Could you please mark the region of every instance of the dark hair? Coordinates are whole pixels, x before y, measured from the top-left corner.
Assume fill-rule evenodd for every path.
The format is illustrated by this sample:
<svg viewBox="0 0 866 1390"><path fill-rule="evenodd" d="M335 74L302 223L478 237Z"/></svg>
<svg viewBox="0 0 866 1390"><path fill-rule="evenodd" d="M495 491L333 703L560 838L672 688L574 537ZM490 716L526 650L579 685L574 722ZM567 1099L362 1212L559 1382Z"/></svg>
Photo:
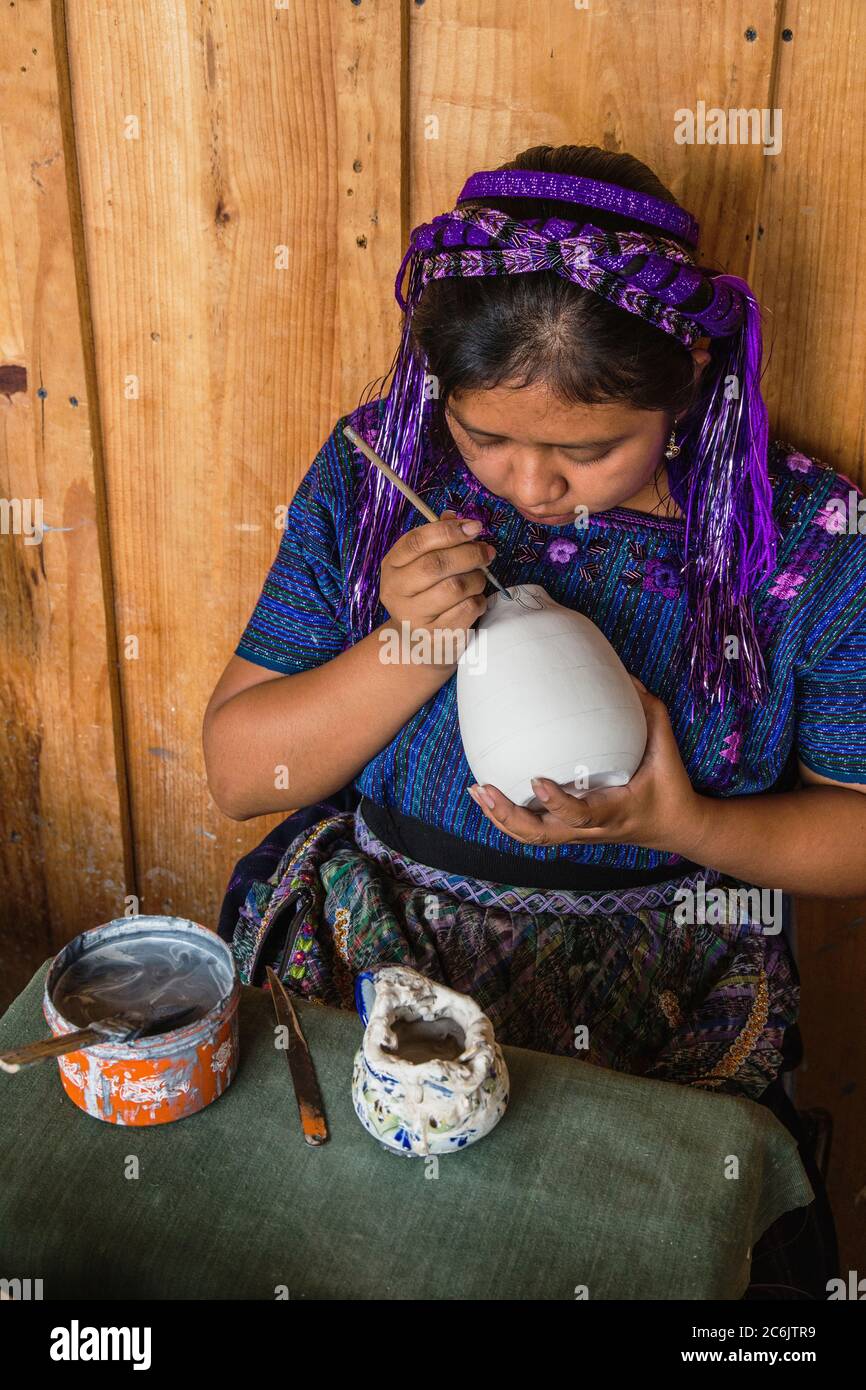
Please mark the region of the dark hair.
<svg viewBox="0 0 866 1390"><path fill-rule="evenodd" d="M488 389L505 382L521 387L543 382L566 405L624 401L638 408L678 413L693 406L697 395L692 356L684 345L652 324L547 269L514 275L433 279L427 284L413 313L412 333L416 344L426 354L430 373L438 379L439 408L431 422L444 440L442 408L455 391ZM646 165L629 154L610 152L593 146L543 145L528 149L498 168L578 175L621 185L679 207L675 198ZM654 232L654 228L619 214L552 199L489 197L460 206L492 206L518 219L555 217L591 222L604 230ZM710 294L704 287L685 308L702 308ZM670 238L694 255L694 249L677 237ZM635 270L645 258L635 257Z"/></svg>

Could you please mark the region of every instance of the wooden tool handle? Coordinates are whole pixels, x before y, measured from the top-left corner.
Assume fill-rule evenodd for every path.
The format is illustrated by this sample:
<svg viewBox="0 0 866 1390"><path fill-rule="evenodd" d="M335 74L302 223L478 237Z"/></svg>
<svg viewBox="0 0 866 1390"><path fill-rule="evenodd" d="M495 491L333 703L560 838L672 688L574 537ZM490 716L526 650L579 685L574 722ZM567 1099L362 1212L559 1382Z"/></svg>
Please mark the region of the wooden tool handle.
<svg viewBox="0 0 866 1390"><path fill-rule="evenodd" d="M352 427L345 425L343 429L344 434L361 453L383 473L428 521L436 521L441 519L429 506L358 434ZM486 566L480 566L481 570L496 590L510 600L512 596L508 591L495 577Z"/></svg>
<svg viewBox="0 0 866 1390"><path fill-rule="evenodd" d="M0 1054L0 1069L13 1073L22 1068L48 1058L56 1057L95 1043L108 1041L107 1036L92 1027L75 1032L38 1041Z"/></svg>
<svg viewBox="0 0 866 1390"><path fill-rule="evenodd" d="M436 521L441 519L418 494L362 439L352 427L344 425L344 433L361 453L383 473L398 489L425 517L429 521Z"/></svg>

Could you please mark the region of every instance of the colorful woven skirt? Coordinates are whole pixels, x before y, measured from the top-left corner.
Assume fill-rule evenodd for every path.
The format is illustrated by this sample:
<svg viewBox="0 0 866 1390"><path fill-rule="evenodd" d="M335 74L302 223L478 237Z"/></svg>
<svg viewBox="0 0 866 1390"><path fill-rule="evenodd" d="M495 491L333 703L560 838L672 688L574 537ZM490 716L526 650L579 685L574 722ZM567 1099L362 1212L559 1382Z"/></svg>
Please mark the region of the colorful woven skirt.
<svg viewBox="0 0 866 1390"><path fill-rule="evenodd" d="M741 881L709 869L684 878L617 891L569 891L510 886L447 873L399 854L377 839L356 810L340 810L304 825L281 852L274 871L248 882L234 922L221 919L220 931L231 943L243 983L262 984L266 965L272 965L294 994L339 1007L352 1008L356 973L380 963L403 963L474 998L491 1019L498 1042L577 1058L599 1066L748 1097L758 1098L782 1069L784 1032L797 1021L799 982L784 933L769 934L738 907L704 914L713 921L680 922L681 890L743 889Z"/></svg>

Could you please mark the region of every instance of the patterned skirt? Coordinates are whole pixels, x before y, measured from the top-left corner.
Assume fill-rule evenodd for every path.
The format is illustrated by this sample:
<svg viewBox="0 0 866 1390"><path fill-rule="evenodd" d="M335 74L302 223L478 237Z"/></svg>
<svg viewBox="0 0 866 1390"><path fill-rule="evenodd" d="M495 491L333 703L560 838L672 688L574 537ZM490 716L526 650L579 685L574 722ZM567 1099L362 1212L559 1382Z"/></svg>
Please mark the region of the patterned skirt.
<svg viewBox="0 0 866 1390"><path fill-rule="evenodd" d="M720 906L703 921L681 921L682 890L743 889L741 881L708 869L686 878L617 891L564 891L504 885L447 873L397 853L374 837L357 808L305 819L268 874L245 881L243 901L227 897L219 932L229 939L244 983L262 984L266 965L272 965L293 993L339 1007L353 1008L353 982L357 972L383 962L405 964L472 997L489 1016L499 1042L579 1058L599 1066L757 1099L782 1070L784 1033L797 1022L799 979L783 933L768 935L729 892L714 895Z"/></svg>

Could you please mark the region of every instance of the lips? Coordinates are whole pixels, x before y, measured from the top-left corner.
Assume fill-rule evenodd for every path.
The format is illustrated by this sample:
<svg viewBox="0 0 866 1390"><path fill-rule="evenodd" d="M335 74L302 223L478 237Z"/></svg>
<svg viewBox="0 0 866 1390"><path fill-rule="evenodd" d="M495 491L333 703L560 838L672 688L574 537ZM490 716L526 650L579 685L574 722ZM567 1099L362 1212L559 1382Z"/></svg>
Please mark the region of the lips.
<svg viewBox="0 0 866 1390"><path fill-rule="evenodd" d="M546 514L532 513L516 507L517 511L528 520L550 524L564 524L574 520L574 514L570 512L561 514Z"/></svg>

